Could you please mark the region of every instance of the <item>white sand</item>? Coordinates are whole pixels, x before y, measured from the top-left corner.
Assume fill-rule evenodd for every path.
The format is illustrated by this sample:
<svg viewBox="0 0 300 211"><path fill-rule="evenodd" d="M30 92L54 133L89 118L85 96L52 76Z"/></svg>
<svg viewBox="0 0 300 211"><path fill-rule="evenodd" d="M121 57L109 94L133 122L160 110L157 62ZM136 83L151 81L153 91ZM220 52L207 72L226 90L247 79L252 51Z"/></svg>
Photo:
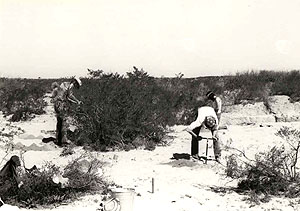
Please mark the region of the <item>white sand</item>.
<svg viewBox="0 0 300 211"><path fill-rule="evenodd" d="M98 152L92 153L99 159L106 163L103 170L105 180L112 181L121 186L135 189L134 211L161 210L180 211L209 210L213 211L238 210L296 210L300 209L296 199L273 197L270 202L254 206L248 202L244 200L247 196L238 194L234 192L217 193L212 191L211 187L228 187L233 186L237 183L225 177L224 172L224 167L212 161L206 165L199 161L185 160L174 160L170 159L174 153L190 153L190 136L187 132L183 132L184 126L177 126L170 128L174 131L169 133L170 137L168 139L169 145L158 147L153 151L149 151L141 149L129 151L113 152L102 153ZM62 150L51 143L42 143L41 138L53 135L44 131L53 131L55 128L55 118L50 106L47 113L38 117L29 122L15 123L12 125L22 128L25 132L14 137L13 142L22 144L27 147L33 144L37 146L32 150L27 151L24 155L26 167L29 168L35 165L40 166L50 161L60 166L65 166L69 160L83 153L83 150L79 147L75 149L76 153L72 156L62 157L59 156ZM292 126L299 128L300 123L272 123L271 125L259 126L231 126L226 130L221 130L220 135L224 144L228 144L232 140L231 146L243 149L249 157L253 157L255 153L269 149L273 146L281 144L282 140L273 134L283 125ZM62 205L54 209L35 209L38 210L53 210L57 211L66 210L96 210L101 199L101 195L97 195L83 197L77 201L67 205ZM12 154L19 154L20 150L15 150L8 155L1 164L1 167ZM4 147L0 151L0 158L5 157ZM152 178L154 178L154 193L152 193ZM229 152L223 152L223 156L229 155ZM2 119L1 125L4 125L5 119Z"/></svg>

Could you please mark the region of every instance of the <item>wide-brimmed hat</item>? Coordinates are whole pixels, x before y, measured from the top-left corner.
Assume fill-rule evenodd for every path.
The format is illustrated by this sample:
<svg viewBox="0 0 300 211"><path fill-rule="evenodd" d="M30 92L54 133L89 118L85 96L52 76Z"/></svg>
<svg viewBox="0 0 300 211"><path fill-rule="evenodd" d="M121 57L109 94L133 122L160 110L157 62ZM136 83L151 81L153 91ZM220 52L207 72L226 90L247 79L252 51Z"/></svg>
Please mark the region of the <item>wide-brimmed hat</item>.
<svg viewBox="0 0 300 211"><path fill-rule="evenodd" d="M77 82L80 87L82 84L82 83L79 77L75 76L73 79Z"/></svg>

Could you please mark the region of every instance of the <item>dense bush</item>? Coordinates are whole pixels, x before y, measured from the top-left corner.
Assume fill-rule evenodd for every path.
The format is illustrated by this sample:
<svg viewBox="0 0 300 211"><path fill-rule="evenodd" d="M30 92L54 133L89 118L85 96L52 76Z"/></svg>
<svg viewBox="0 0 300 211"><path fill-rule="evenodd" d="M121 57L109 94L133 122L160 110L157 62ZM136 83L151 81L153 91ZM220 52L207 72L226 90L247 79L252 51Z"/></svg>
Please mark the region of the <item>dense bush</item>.
<svg viewBox="0 0 300 211"><path fill-rule="evenodd" d="M126 77L118 74L106 74L102 73L98 76L83 80L84 85L78 92L79 98L85 103L79 107L73 109L72 116L78 126L78 130L73 134L77 143L82 145L87 144L98 150L106 150L107 147L117 146L126 149L134 148L140 145L150 146L154 143L159 143L162 139L165 133L165 127L169 124L175 124L175 116L172 112L174 111L172 107L172 93L158 86L153 77L151 77L144 71L134 70L136 71L127 73Z"/></svg>
<svg viewBox="0 0 300 211"><path fill-rule="evenodd" d="M0 78L0 95L1 99L0 106L0 110L4 112L5 115L12 115L11 121L17 121L30 119L34 113L38 115L44 113L45 101L44 103L43 97L46 92L49 91L50 86L48 80L20 79L16 79Z"/></svg>

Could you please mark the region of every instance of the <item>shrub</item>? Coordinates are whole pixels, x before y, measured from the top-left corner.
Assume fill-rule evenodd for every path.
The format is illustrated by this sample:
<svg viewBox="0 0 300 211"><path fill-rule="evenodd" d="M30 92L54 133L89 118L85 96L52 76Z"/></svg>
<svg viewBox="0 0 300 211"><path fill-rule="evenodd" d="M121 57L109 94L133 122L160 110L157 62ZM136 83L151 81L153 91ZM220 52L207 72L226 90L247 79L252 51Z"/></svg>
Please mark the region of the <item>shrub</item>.
<svg viewBox="0 0 300 211"><path fill-rule="evenodd" d="M6 189L5 194L2 194L1 198L7 203L17 205L21 207L31 207L56 205L70 201L83 194L90 193L97 191L106 192L108 185L101 177L97 175L95 170L102 166L101 162L95 159L90 163L89 170L86 172L80 171L79 164L79 159L75 159L68 164L64 169L63 172L55 164L48 163L40 169L36 169L29 172L27 171L20 176L20 180L24 183L19 189L15 186L11 186L9 182L5 184L8 186L2 185L1 190ZM56 175L63 175L63 177L68 178L68 185L62 185L61 183L55 184L53 178Z"/></svg>
<svg viewBox="0 0 300 211"><path fill-rule="evenodd" d="M292 180L299 178L299 174L297 171L298 168L297 165L299 155L300 145L300 131L296 129L289 128L284 126L277 131L276 135L277 135L284 139L287 144L288 148L289 147L288 151L291 151L291 153L286 153L285 158L286 171L286 175Z"/></svg>
<svg viewBox="0 0 300 211"><path fill-rule="evenodd" d="M89 145L98 150L105 150L109 147L117 146L124 149L126 145L131 145L134 140L138 137L142 137L154 143L159 143L162 139L165 133L164 129L167 124L172 124L175 118L172 114L172 107L170 106L172 99L170 93L157 85L153 77L148 76L147 72L135 70L136 71L127 73L127 78L118 74L101 74L96 78L88 78L83 80L84 85L78 92L79 97L85 103L79 107L73 107L71 115L77 124L78 129L73 135L77 144L82 145Z"/></svg>
<svg viewBox="0 0 300 211"><path fill-rule="evenodd" d="M286 174L284 164L285 155L281 149L274 147L268 152L264 153L260 153L256 155L255 162L252 164L247 164L243 172L244 173L239 176L243 175L243 179L238 183L238 190L244 190L254 191L257 193L265 193L273 195L277 195L287 191L286 187L287 188L290 181Z"/></svg>
<svg viewBox="0 0 300 211"><path fill-rule="evenodd" d="M236 156L232 154L233 155L228 156L227 159L226 167L225 172L228 177L232 178L237 179L243 176L242 173L243 175L242 167L239 163Z"/></svg>
<svg viewBox="0 0 300 211"><path fill-rule="evenodd" d="M0 108L4 113L6 115L12 115L11 121L15 121L26 120L32 118L35 114L39 115L44 113L44 108L46 104L43 99L43 97L47 90L47 86L49 85L47 81L40 80L26 79L14 79L0 78L0 98L1 96Z"/></svg>
<svg viewBox="0 0 300 211"><path fill-rule="evenodd" d="M298 197L300 194L300 178L297 169L297 164L300 145L300 131L286 127L282 127L276 134L284 139L288 147L283 146L279 147L274 147L269 151L256 154L255 160L249 160L246 162L238 162L235 155L228 156L228 159L226 172L228 176L239 180L237 188L238 191L249 191L256 194L264 193L266 195L284 195L288 197Z"/></svg>

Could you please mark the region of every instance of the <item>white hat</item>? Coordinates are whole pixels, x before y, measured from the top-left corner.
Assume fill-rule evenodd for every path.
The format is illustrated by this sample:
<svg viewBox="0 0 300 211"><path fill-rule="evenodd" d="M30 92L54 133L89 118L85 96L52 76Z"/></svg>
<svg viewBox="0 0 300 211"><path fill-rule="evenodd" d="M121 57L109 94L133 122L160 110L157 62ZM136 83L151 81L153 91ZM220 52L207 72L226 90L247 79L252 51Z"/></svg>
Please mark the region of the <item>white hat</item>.
<svg viewBox="0 0 300 211"><path fill-rule="evenodd" d="M74 79L78 84L80 87L82 84L82 83L79 77L75 76Z"/></svg>

